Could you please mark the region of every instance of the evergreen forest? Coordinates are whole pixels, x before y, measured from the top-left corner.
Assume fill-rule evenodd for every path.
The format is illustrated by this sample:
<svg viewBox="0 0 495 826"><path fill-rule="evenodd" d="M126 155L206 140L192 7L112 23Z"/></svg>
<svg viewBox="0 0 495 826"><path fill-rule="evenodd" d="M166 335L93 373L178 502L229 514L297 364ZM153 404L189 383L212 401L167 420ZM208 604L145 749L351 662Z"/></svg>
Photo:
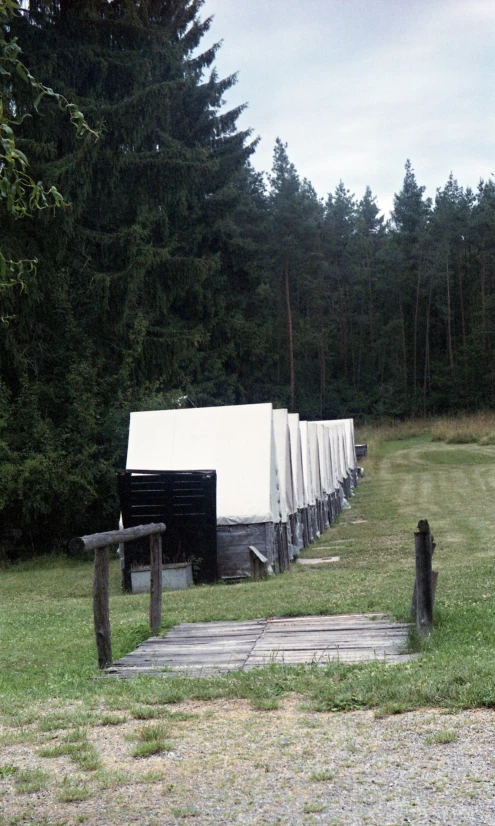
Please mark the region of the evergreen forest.
<svg viewBox="0 0 495 826"><path fill-rule="evenodd" d="M324 201L296 170L282 137L275 142L272 170L263 175L251 165L257 139L236 125L243 107L227 110L223 98L237 77L219 78L214 66L218 45L202 51L201 43L212 22L202 14L202 0L28 0L20 10L14 0L0 0L0 444L0 558L63 548L70 536L115 527L118 514L114 470L125 465L129 411L187 404L199 406L269 401L298 412L305 419L426 415L490 407L495 403L495 183L482 180L476 191L461 188L452 174L432 201L418 182L409 160L389 221L384 218L370 188L357 197L340 182ZM15 163L30 179L12 176Z"/></svg>

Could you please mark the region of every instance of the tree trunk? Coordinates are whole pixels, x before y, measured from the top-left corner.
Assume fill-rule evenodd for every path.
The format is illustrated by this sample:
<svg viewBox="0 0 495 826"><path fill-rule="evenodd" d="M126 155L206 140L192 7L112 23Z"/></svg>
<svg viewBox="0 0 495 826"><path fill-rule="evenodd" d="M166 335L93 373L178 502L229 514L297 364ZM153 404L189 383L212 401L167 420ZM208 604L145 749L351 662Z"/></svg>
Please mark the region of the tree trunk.
<svg viewBox="0 0 495 826"><path fill-rule="evenodd" d="M416 300L414 322L413 356L413 384L414 396L416 393L417 371L417 346L418 326L419 304L421 277L421 258L418 267L418 272L416 294Z"/></svg>
<svg viewBox="0 0 495 826"><path fill-rule="evenodd" d="M429 338L430 318L432 291L430 289L430 293L427 308L426 325L425 354L424 374L423 393L423 414L426 418L426 400L430 366L430 343Z"/></svg>
<svg viewBox="0 0 495 826"><path fill-rule="evenodd" d="M346 292L346 312L348 320L349 334L351 354L352 376L352 381L354 389L357 385L356 376L356 357L354 339L354 327L352 322L351 311L351 302L349 294L349 290L347 287Z"/></svg>
<svg viewBox="0 0 495 826"><path fill-rule="evenodd" d="M449 365L452 370L454 366L451 321L451 294L450 281L449 258L449 253L447 250L446 261L446 279L447 311L447 345Z"/></svg>
<svg viewBox="0 0 495 826"><path fill-rule="evenodd" d="M320 329L319 354L320 378L320 418L323 419L323 411L326 388L326 365L324 341L324 337L323 322L321 322Z"/></svg>
<svg viewBox="0 0 495 826"><path fill-rule="evenodd" d="M293 324L290 294L289 271L289 261L286 259L284 267L284 277L287 320L288 343L289 351L289 375L290 385L291 411L294 411L295 407L295 381L294 358Z"/></svg>
<svg viewBox="0 0 495 826"><path fill-rule="evenodd" d="M482 344L482 358L483 372L485 375L486 369L486 358L487 354L486 337L486 257L483 251L482 257L482 261L480 281L481 303L481 322Z"/></svg>
<svg viewBox="0 0 495 826"><path fill-rule="evenodd" d="M404 389L407 394L408 377L407 366L407 349L405 327L403 308L401 300L399 300L400 316L401 320L402 340L403 362L403 373Z"/></svg>
<svg viewBox="0 0 495 826"><path fill-rule="evenodd" d="M466 395L468 392L468 372L467 349L467 342L465 316L462 273L462 266L460 260L460 255L458 255L458 277L460 300L461 329L462 335L463 351L464 373L464 380Z"/></svg>
<svg viewBox="0 0 495 826"><path fill-rule="evenodd" d="M369 317L370 339L371 376L373 376L374 372L375 354L374 316L374 305L373 286L371 274L371 268L368 261L367 265L368 269L369 304Z"/></svg>

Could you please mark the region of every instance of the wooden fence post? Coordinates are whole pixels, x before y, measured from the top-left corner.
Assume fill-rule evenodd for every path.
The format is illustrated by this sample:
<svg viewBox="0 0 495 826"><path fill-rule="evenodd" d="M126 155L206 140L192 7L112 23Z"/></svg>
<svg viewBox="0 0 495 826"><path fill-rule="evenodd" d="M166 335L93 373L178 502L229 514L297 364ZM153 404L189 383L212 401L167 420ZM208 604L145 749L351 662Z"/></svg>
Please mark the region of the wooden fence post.
<svg viewBox="0 0 495 826"><path fill-rule="evenodd" d="M411 608L411 617L416 621L417 611L417 588L416 577L415 579L412 599ZM434 607L437 586L438 578L438 571L432 570L432 611ZM430 534L431 544L431 557L433 558L434 551L436 547L433 534Z"/></svg>
<svg viewBox="0 0 495 826"><path fill-rule="evenodd" d="M150 607L149 622L152 632L157 633L161 630L162 593L162 539L160 534L152 534L150 537Z"/></svg>
<svg viewBox="0 0 495 826"><path fill-rule="evenodd" d="M432 554L433 553L432 542L428 521L420 520L418 524L418 532L415 532L415 551L416 571L415 592L416 624L419 631L423 636L429 635L432 629L433 621Z"/></svg>
<svg viewBox="0 0 495 826"><path fill-rule="evenodd" d="M109 545L95 548L95 558L93 592L93 603L94 625L98 658L98 669L104 669L112 664L112 656L109 611Z"/></svg>
<svg viewBox="0 0 495 826"><path fill-rule="evenodd" d="M93 592L93 607L94 625L98 658L98 667L103 670L112 664L112 656L109 611L109 545L149 536L151 541L151 557L150 590L151 594L150 609L150 623L152 630L159 631L161 626L162 572L162 549L161 534L167 529L164 523L151 523L130 528L73 538L68 545L72 553L78 553L84 550L95 550L95 558Z"/></svg>

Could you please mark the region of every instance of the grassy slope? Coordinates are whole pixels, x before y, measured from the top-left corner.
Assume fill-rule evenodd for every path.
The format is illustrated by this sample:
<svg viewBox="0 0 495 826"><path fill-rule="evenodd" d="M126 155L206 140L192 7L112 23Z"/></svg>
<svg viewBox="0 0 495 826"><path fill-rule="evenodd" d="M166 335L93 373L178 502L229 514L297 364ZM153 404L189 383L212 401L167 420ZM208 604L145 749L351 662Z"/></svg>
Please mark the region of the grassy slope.
<svg viewBox="0 0 495 826"><path fill-rule="evenodd" d="M373 440L375 455L368 461L367 474L349 510L306 554L310 556L341 556L341 562L317 569L302 569L259 583L207 586L164 596L164 627L183 621L238 619L263 616L362 611L385 611L404 620L408 615L413 582L413 532L419 518L428 518L436 538L435 566L440 571L433 641L417 661L397 666L330 666L326 668L277 668L214 679L190 680L180 679L94 680L95 656L91 612L92 564L60 562L14 568L0 574L0 710L9 716L32 703L79 699L92 706L126 707L131 702L169 702L188 696L250 696L259 707L274 705L282 692L293 690L307 694L318 708L353 708L371 704L397 710L424 704L459 705L495 705L495 656L493 642L495 584L492 543L495 530L495 446L431 444L428 434L400 441ZM119 657L147 635L148 597L120 594L118 562L112 562L111 616L114 656Z"/></svg>

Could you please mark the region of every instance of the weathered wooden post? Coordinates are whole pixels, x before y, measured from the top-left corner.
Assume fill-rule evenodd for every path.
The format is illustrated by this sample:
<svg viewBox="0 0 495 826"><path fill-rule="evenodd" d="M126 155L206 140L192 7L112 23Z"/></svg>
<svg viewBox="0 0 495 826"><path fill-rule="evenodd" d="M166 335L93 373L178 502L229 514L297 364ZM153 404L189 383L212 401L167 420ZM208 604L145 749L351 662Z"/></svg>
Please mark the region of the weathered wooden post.
<svg viewBox="0 0 495 826"><path fill-rule="evenodd" d="M150 536L150 605L149 622L152 632L157 633L161 630L162 593L162 539L160 534L154 534Z"/></svg>
<svg viewBox="0 0 495 826"><path fill-rule="evenodd" d="M417 583L415 578L412 600L411 607L411 615L414 620L416 620L417 612ZM438 571L432 570L432 608L434 608L435 598L438 579ZM436 547L433 534L430 534L431 546L431 557L433 558L434 551Z"/></svg>
<svg viewBox="0 0 495 826"><path fill-rule="evenodd" d="M109 545L95 548L94 580L93 585L93 607L94 625L99 669L104 669L112 664L112 655L109 610Z"/></svg>
<svg viewBox="0 0 495 826"><path fill-rule="evenodd" d="M416 569L415 592L413 596L413 605L415 609L416 625L419 631L423 636L427 636L431 633L433 622L433 602L434 598L433 591L432 560L433 546L428 520L419 520L418 525L418 530L415 534L415 555Z"/></svg>
<svg viewBox="0 0 495 826"><path fill-rule="evenodd" d="M162 551L161 534L167 529L163 523L151 524L73 538L68 545L73 554L89 550L95 550L95 558L93 592L93 607L94 625L99 668L104 669L112 664L112 656L109 611L109 545L149 536L151 544L150 603L150 627L157 632L161 626L162 572Z"/></svg>

